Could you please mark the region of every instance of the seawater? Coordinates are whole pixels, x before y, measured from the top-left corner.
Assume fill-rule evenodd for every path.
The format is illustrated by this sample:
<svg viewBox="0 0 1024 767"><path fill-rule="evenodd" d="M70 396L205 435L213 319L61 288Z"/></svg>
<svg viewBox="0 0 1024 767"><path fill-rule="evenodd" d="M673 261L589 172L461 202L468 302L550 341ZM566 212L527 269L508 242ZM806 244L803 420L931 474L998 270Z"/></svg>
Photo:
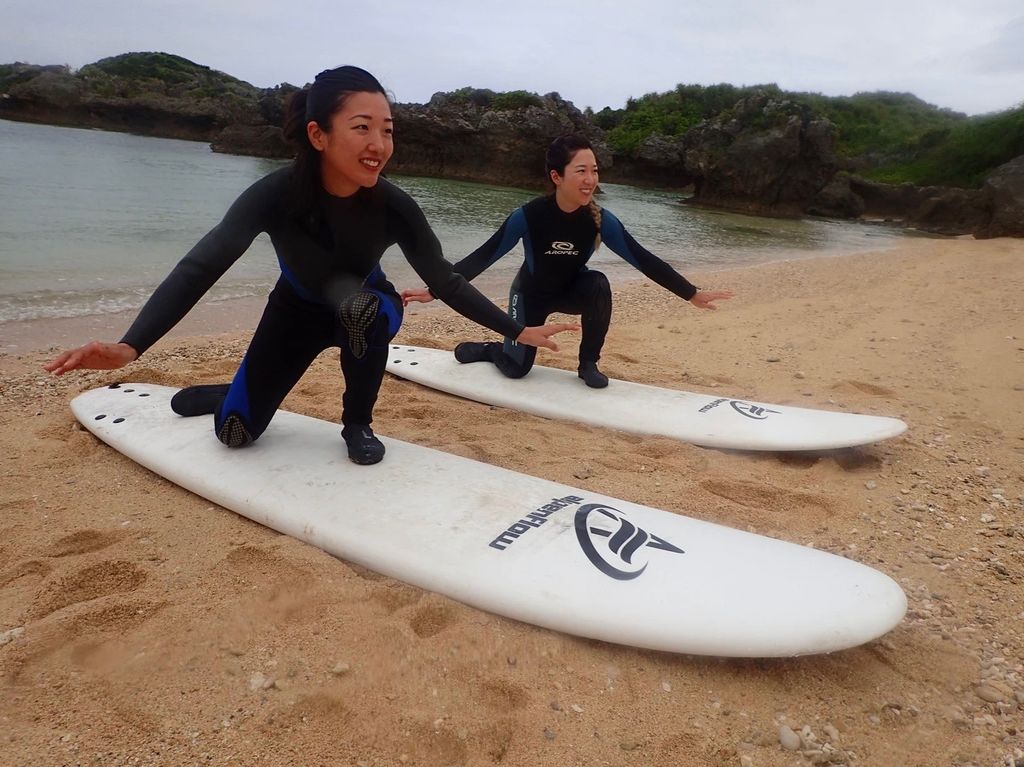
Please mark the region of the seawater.
<svg viewBox="0 0 1024 767"><path fill-rule="evenodd" d="M280 161L213 153L205 143L143 137L126 134L0 121L0 322L108 314L140 307L169 269L221 218L234 199L253 182L283 165ZM638 241L684 273L821 254L839 255L884 247L905 235L896 230L823 220L777 220L716 213L680 205L680 194L606 183L599 203L615 213ZM419 202L451 261L458 260L486 240L514 208L532 198L537 192L490 185L391 175L390 180L410 193ZM207 295L206 301L266 295L280 271L268 238L263 234ZM491 295L502 295L523 260L520 246L475 281ZM383 257L382 266L399 289L422 285L396 246ZM642 277L604 246L590 262L616 281Z"/></svg>

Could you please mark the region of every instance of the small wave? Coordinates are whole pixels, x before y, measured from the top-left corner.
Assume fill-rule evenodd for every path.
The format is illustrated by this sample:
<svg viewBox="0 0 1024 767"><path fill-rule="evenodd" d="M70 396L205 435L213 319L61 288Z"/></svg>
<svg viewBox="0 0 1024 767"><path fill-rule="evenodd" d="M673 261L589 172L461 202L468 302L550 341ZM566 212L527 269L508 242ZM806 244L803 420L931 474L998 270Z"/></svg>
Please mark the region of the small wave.
<svg viewBox="0 0 1024 767"><path fill-rule="evenodd" d="M5 322L47 319L60 319L120 313L140 309L153 292L153 288L148 286L113 289L94 290L69 290L65 291L47 290L10 295L0 295L0 323ZM205 302L218 302L266 295L272 286L269 282L235 283L215 287L203 298Z"/></svg>

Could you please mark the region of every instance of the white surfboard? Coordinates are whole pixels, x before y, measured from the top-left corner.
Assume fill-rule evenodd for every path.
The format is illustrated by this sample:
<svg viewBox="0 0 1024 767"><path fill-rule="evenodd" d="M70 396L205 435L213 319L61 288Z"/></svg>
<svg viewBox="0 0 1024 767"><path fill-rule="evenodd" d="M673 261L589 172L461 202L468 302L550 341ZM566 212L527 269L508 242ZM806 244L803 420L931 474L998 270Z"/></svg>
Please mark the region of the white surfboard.
<svg viewBox="0 0 1024 767"><path fill-rule="evenodd" d="M904 421L895 418L777 405L663 388L613 379L605 389L588 389L574 372L535 365L525 378L507 379L490 362L460 364L450 351L419 347L394 345L386 369L398 377L477 402L515 409L536 415L643 434L665 436L705 447L758 451L814 451L860 446L896 436L907 430Z"/></svg>
<svg viewBox="0 0 1024 767"><path fill-rule="evenodd" d="M123 384L82 393L70 404L78 420L100 439L159 475L252 520L378 572L492 612L551 629L610 642L673 652L750 657L788 656L835 651L868 642L892 629L903 617L907 604L900 586L879 571L829 553L685 517L387 438L385 461L367 468L349 462L336 424L280 410L264 435L252 446L232 451L214 438L211 417L181 418L170 411L171 388L147 384Z"/></svg>

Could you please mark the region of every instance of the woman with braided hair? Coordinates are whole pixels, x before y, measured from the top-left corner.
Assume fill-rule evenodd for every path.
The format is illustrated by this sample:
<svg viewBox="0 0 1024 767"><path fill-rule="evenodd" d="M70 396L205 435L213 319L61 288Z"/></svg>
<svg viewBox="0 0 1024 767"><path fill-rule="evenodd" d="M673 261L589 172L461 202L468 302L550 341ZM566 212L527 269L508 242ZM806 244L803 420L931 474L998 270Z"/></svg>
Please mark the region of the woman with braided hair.
<svg viewBox="0 0 1024 767"><path fill-rule="evenodd" d="M404 304L378 263L386 249L397 242L412 267L436 295L465 316L522 344L558 348L550 336L578 326L564 322L528 328L488 301L444 260L439 242L412 198L379 176L393 152L393 122L388 96L371 73L348 65L319 73L311 87L295 93L288 105L285 133L298 152L293 163L258 180L236 200L220 223L194 246L158 287L119 343L93 342L64 353L44 367L57 376L79 368L117 369L135 360L178 323L262 232L269 234L282 270L240 367L231 384L187 387L176 394L170 405L180 416L214 415L214 433L228 448L248 445L262 434L287 394L322 350L339 346L344 380L342 431L350 459L359 464L376 464L384 455L384 446L369 427L385 368L389 341L398 333Z"/></svg>
<svg viewBox="0 0 1024 767"><path fill-rule="evenodd" d="M454 270L469 282L507 253L522 239L526 257L510 288L509 317L520 323L543 323L552 312L581 315L582 337L579 352L578 376L591 388L604 388L609 380L597 367L611 318L611 290L606 275L585 266L601 242L656 283L701 309L715 309L714 301L733 297L730 291L700 291L675 270L636 242L613 214L600 208L592 199L598 184L598 166L592 147L585 137L572 134L555 139L546 151L546 171L554 187L554 194L534 199L513 212L487 242L454 265ZM457 345L453 354L460 363L492 361L505 376L512 378L524 377L533 366L537 350L506 334L504 342L465 342ZM403 302L428 302L434 298L433 290L422 288L402 292Z"/></svg>

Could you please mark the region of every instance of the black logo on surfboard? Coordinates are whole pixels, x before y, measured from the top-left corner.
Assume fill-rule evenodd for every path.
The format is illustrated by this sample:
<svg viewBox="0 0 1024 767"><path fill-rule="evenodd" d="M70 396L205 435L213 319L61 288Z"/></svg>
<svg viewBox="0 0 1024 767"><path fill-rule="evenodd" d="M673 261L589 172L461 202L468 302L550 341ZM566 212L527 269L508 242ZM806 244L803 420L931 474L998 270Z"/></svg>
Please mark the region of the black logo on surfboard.
<svg viewBox="0 0 1024 767"><path fill-rule="evenodd" d="M764 420L771 414L777 414L782 411L773 410L754 404L736 400L730 401L731 407L742 415L757 420Z"/></svg>
<svg viewBox="0 0 1024 767"><path fill-rule="evenodd" d="M644 530L628 519L624 513L606 504L593 503L580 506L575 513L575 530L579 544L591 563L603 573L617 580L630 580L636 578L644 572L648 564L645 549L653 549L681 554L683 550Z"/></svg>
<svg viewBox="0 0 1024 767"><path fill-rule="evenodd" d="M730 400L726 398L719 398L709 402L700 408L698 412L702 413L706 413L726 402L738 413L748 418L756 420L765 420L771 414L778 414L782 411L773 410L763 406L738 400Z"/></svg>

